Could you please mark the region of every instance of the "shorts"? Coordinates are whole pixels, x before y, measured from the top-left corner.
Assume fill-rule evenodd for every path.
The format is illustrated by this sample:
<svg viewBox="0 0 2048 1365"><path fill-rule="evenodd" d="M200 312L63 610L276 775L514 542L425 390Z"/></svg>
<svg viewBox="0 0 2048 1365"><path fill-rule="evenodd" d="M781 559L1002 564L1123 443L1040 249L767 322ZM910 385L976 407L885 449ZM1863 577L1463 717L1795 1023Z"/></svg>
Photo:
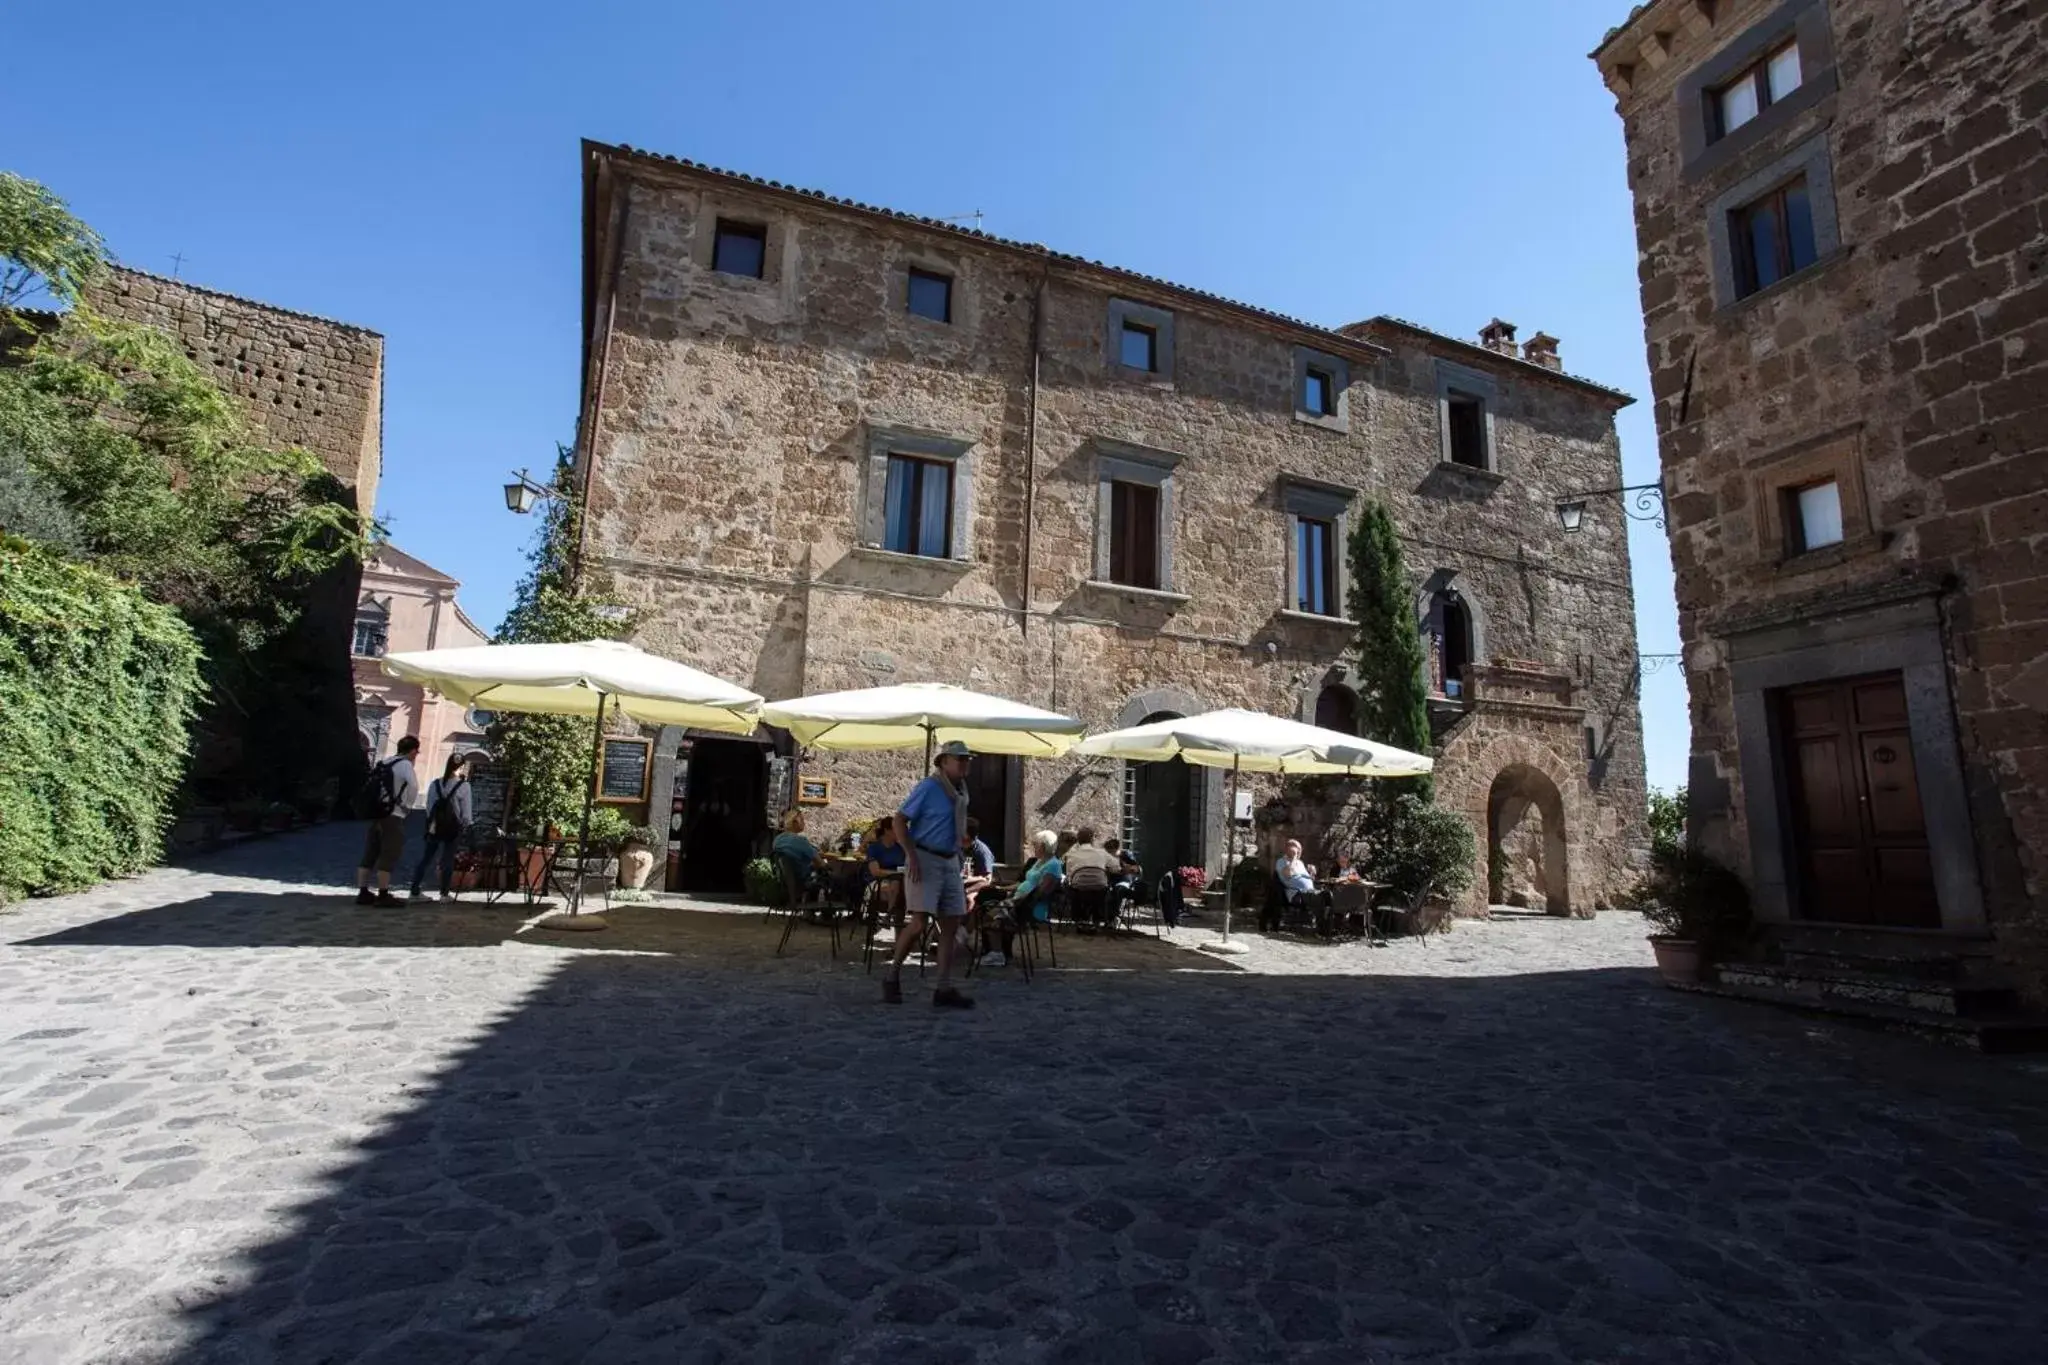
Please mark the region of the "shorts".
<svg viewBox="0 0 2048 1365"><path fill-rule="evenodd" d="M906 878L908 909L913 914L936 914L942 918L965 916L966 910L964 882L960 860L957 856L942 856L929 853L919 846L909 849L909 856L916 859L918 876L916 880Z"/></svg>
<svg viewBox="0 0 2048 1365"><path fill-rule="evenodd" d="M405 824L403 814L395 814L370 820L367 829L363 854L358 869L390 873L396 866L402 853L405 840Z"/></svg>

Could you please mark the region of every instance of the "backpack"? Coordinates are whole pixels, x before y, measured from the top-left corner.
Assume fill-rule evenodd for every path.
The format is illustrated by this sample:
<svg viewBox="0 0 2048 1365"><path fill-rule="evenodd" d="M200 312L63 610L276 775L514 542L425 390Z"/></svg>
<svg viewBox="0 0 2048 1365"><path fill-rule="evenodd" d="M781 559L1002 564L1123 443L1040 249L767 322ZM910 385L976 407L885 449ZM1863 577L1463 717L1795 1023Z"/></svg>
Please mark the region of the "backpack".
<svg viewBox="0 0 2048 1365"><path fill-rule="evenodd" d="M372 820L388 817L396 811L397 799L393 769L396 759L380 761L373 768L355 797L354 805L357 817Z"/></svg>
<svg viewBox="0 0 2048 1365"><path fill-rule="evenodd" d="M467 778L457 782L451 787L442 788L427 816L427 827L429 834L440 839L454 839L460 835L463 827L452 798L467 782Z"/></svg>

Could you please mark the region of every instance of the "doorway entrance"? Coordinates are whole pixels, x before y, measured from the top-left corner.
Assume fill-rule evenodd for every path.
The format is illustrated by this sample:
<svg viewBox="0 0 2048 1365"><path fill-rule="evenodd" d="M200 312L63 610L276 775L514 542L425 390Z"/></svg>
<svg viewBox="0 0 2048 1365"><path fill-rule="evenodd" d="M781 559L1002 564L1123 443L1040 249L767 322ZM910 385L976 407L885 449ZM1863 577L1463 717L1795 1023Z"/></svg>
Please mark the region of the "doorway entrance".
<svg viewBox="0 0 2048 1365"><path fill-rule="evenodd" d="M998 863L1016 863L1021 861L1012 832L1013 793L1017 790L1017 759L999 755L976 756L970 765L967 786L970 816L977 823L981 839L988 845Z"/></svg>
<svg viewBox="0 0 2048 1365"><path fill-rule="evenodd" d="M1133 850L1151 880L1168 868L1203 865L1206 784L1203 774L1179 758L1161 762L1126 762L1124 771L1123 834L1125 845ZM1161 712L1145 716L1140 725L1178 718L1177 713Z"/></svg>
<svg viewBox="0 0 2048 1365"><path fill-rule="evenodd" d="M767 750L758 744L739 740L704 738L694 741L690 754L681 881L685 891L731 893L744 890L743 870L763 829L767 782Z"/></svg>
<svg viewBox="0 0 2048 1365"><path fill-rule="evenodd" d="M1891 673L1789 688L1778 695L1782 761L1793 830L1793 868L1799 917L1824 922L1938 929L1940 919L1900 674Z"/></svg>
<svg viewBox="0 0 2048 1365"><path fill-rule="evenodd" d="M1541 770L1525 764L1512 764L1498 773L1489 790L1487 861L1489 904L1544 910L1557 916L1570 914L1567 838L1562 797L1555 782Z"/></svg>

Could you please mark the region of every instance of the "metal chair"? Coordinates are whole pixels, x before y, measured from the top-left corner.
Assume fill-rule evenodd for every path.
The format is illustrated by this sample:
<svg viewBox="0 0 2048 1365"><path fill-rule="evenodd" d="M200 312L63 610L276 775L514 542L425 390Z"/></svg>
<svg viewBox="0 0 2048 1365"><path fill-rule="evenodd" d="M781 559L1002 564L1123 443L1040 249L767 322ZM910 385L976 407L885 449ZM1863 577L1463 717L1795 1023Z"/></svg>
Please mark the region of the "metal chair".
<svg viewBox="0 0 2048 1365"><path fill-rule="evenodd" d="M1401 925L1403 934L1421 938L1427 948L1429 936L1443 929L1442 918L1429 912L1425 906L1435 888L1426 884L1403 901L1399 897L1383 902L1374 908L1372 918L1376 921L1391 919ZM1383 941L1386 933L1383 927L1381 932Z"/></svg>
<svg viewBox="0 0 2048 1365"><path fill-rule="evenodd" d="M788 859L776 858L784 893L784 904L780 912L787 917L776 950L776 957L782 955L798 921L805 916L822 913L831 935L831 955L836 960L839 947L839 908L829 896L812 892L806 885L805 879Z"/></svg>
<svg viewBox="0 0 2048 1365"><path fill-rule="evenodd" d="M1369 940L1371 932L1371 889L1363 882L1338 882L1331 886L1329 892L1331 913L1337 933L1341 935L1355 917L1359 922L1361 931Z"/></svg>

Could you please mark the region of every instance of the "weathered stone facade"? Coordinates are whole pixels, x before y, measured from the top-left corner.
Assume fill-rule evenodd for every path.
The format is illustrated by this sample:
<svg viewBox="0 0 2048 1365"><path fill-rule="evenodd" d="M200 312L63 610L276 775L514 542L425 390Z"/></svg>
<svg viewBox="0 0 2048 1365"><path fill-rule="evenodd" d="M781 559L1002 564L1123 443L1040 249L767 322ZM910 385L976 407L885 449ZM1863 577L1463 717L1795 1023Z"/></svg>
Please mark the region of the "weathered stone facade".
<svg viewBox="0 0 2048 1365"><path fill-rule="evenodd" d="M373 511L381 469L383 338L375 332L124 268L108 269L88 291L88 303L103 315L158 328L180 339L187 356L239 401L256 432L275 445L303 447L348 490L360 511ZM211 799L266 793L261 784L272 784L280 796L332 776L347 791L360 764L350 650L361 568L351 562L314 585L291 637L273 648L307 682L297 693L253 710L231 728L198 736L191 779L197 792ZM296 756L291 765L277 762L280 752Z"/></svg>
<svg viewBox="0 0 2048 1365"><path fill-rule="evenodd" d="M586 145L586 377L578 453L590 488L587 550L646 612L642 643L777 697L894 681L949 680L1083 717L1097 728L1229 705L1313 718L1326 685L1342 688L1354 632L1344 619L1293 610L1291 514L1323 516L1340 532L1361 497L1391 504L1417 581L1418 621L1441 622L1446 600L1470 623L1464 698L1445 704L1444 799L1483 802L1504 763L1534 764L1556 780L1573 868L1555 907L1586 913L1616 893L1642 840L1643 785L1633 612L1625 534L1615 518L1566 536L1552 508L1560 494L1620 483L1614 412L1627 398L1559 371L1549 337L1518 351L1505 324L1488 349L1386 318L1331 331L1070 257L624 149ZM1185 813L1187 837L1162 837L1156 813L1142 852L1221 866L1226 829L1221 775L1197 773L1166 798L1115 763L1011 763L1003 844L1036 827L1125 829L1141 808ZM947 553L926 557L882 550L887 455L896 450L952 463L955 494ZM916 755L818 756L803 771L834 777L833 807L814 813L814 832L891 809L919 767ZM1159 488L1158 590L1109 584L1110 474ZM1446 460L1445 385L1485 399L1486 469ZM1523 659L1555 681L1549 706L1490 705L1484 665ZM760 277L710 268L720 219L763 231ZM1154 329L1159 371L1126 370L1112 346L1124 316ZM905 311L912 268L951 280L946 322ZM1332 381L1330 412L1302 411L1306 368Z"/></svg>
<svg viewBox="0 0 2048 1365"><path fill-rule="evenodd" d="M1900 928L1910 915L1822 903L1849 873L1820 789L1826 748L1791 711L1843 679L1872 680L1903 742L1866 743L1846 830L1878 856L1868 906L1923 878L1929 901L1920 928L1941 930L1958 953L1989 952L2037 1001L2048 997L2048 409L2048 253L2041 207L2048 185L2048 9L2025 0L1721 0L1659 0L1641 7L1593 53L1624 117L1641 260L1640 277L1692 708L1692 830L1748 875L1767 924L1820 920ZM1785 220L1816 259L1771 284L1743 262L1751 202L1790 184L1804 189L1811 223ZM1796 54L1800 82L1720 138L1719 93L1770 54ZM1804 550L1799 493L1839 499L1839 543ZM1919 807L1899 815L1898 799L1917 780ZM1924 821L1924 853L1905 839L1916 815Z"/></svg>

